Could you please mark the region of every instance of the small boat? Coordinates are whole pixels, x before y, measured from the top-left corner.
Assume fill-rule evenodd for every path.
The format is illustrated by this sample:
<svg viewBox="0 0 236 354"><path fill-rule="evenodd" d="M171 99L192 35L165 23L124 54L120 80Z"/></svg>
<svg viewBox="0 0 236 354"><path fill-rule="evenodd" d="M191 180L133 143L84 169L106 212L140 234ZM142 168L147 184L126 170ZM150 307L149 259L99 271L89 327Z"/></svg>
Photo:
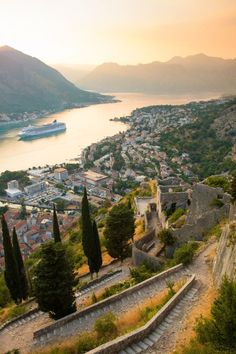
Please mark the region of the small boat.
<svg viewBox="0 0 236 354"><path fill-rule="evenodd" d="M20 131L18 135L20 139L27 139L41 137L57 134L57 133L62 132L66 130L66 126L65 123L59 122L56 121L58 120L54 120L52 123L41 125L43 126L35 126L29 125L28 127L24 128Z"/></svg>

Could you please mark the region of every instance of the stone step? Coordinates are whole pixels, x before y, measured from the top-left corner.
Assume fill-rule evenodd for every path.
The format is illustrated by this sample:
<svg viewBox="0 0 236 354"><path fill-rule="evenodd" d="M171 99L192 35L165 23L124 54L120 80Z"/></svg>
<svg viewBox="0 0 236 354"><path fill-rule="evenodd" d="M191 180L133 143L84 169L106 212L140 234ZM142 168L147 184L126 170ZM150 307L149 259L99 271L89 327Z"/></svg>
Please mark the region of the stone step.
<svg viewBox="0 0 236 354"><path fill-rule="evenodd" d="M133 344L131 347L135 352L135 353L139 353L138 354L142 352L142 348L140 348L137 344Z"/></svg>
<svg viewBox="0 0 236 354"><path fill-rule="evenodd" d="M137 354L137 352L130 347L127 347L127 349L126 347L124 351L128 354Z"/></svg>
<svg viewBox="0 0 236 354"><path fill-rule="evenodd" d="M154 332L153 332L146 338L148 338L155 343L158 341L161 336L161 334L158 334Z"/></svg>
<svg viewBox="0 0 236 354"><path fill-rule="evenodd" d="M142 341L150 347L152 347L153 346L155 342L154 342L147 337Z"/></svg>
<svg viewBox="0 0 236 354"><path fill-rule="evenodd" d="M137 344L142 350L146 350L148 347L149 346L142 341L138 342Z"/></svg>

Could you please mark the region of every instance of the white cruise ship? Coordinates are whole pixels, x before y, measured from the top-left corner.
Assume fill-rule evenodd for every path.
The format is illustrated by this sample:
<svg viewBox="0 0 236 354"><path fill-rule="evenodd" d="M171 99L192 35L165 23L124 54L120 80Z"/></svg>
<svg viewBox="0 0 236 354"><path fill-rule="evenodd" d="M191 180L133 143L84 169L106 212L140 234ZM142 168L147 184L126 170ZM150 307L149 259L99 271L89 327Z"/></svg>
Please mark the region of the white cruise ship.
<svg viewBox="0 0 236 354"><path fill-rule="evenodd" d="M52 123L41 125L43 126L33 126L29 125L28 127L22 129L18 135L20 138L21 139L27 139L41 137L58 133L66 130L66 126L65 123L59 122L56 121L58 120L54 120Z"/></svg>

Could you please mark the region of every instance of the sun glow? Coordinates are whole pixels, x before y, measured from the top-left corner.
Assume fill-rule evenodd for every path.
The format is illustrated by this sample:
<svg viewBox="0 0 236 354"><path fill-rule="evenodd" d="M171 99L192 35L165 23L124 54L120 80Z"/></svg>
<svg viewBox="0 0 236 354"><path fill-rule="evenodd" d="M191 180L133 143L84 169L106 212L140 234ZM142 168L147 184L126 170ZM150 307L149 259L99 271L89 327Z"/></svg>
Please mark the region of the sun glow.
<svg viewBox="0 0 236 354"><path fill-rule="evenodd" d="M236 56L234 43L236 32L236 0L216 0L209 2L201 0L73 0L0 0L0 44L6 44L39 58L49 63L77 63L98 64L105 61L124 63L150 62L156 60L166 60L175 55L187 55L202 52L211 55L231 58Z"/></svg>

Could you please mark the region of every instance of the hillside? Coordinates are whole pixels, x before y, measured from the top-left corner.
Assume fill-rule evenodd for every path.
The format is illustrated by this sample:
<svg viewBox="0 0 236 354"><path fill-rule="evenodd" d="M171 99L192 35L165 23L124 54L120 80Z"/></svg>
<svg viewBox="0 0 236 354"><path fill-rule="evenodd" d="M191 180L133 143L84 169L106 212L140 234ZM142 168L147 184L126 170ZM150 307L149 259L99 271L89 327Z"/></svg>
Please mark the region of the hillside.
<svg viewBox="0 0 236 354"><path fill-rule="evenodd" d="M59 110L88 103L98 103L103 101L108 97L95 93L87 92L79 89L63 77L59 72L45 64L39 60L7 46L0 47L0 113L14 113L29 112L45 110Z"/></svg>
<svg viewBox="0 0 236 354"><path fill-rule="evenodd" d="M185 58L179 57L175 57L166 62L155 62L147 64L131 65L124 66L113 63L106 63L99 66L84 78L77 83L81 88L96 90L104 92L128 92L144 92L166 94L177 94L205 92L228 93L234 93L236 89L236 59L228 60L207 56L203 54L193 55Z"/></svg>

